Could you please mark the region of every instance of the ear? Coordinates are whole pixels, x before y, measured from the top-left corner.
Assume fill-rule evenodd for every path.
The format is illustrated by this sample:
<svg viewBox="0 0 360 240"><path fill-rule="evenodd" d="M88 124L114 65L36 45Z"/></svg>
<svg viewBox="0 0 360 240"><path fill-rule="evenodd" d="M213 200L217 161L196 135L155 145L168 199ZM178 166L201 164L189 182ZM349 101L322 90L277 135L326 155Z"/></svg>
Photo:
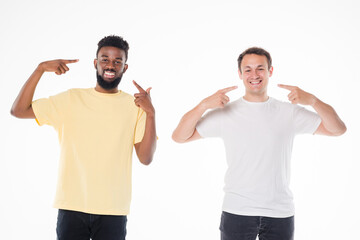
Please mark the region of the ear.
<svg viewBox="0 0 360 240"><path fill-rule="evenodd" d="M97 59L94 59L94 66L96 70L97 68Z"/></svg>
<svg viewBox="0 0 360 240"><path fill-rule="evenodd" d="M125 63L124 68L122 72L123 73L125 73L128 68L128 64L126 64Z"/></svg>
<svg viewBox="0 0 360 240"><path fill-rule="evenodd" d="M269 70L269 77L271 77L273 72L273 68L272 66Z"/></svg>
<svg viewBox="0 0 360 240"><path fill-rule="evenodd" d="M238 74L240 79L242 80L243 78L242 79L242 74L239 68L238 70Z"/></svg>

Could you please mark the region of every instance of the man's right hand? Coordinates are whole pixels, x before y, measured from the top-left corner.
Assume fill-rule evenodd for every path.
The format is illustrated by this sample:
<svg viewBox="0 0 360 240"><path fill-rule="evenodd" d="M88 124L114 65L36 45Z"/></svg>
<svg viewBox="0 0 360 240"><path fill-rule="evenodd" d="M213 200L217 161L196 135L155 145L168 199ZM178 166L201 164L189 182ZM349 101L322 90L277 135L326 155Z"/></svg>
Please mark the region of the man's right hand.
<svg viewBox="0 0 360 240"><path fill-rule="evenodd" d="M34 92L37 85L41 77L44 72L54 72L59 75L66 73L69 69L66 64L78 62L78 60L67 60L59 59L57 60L53 60L40 63L36 69L26 82L20 91L12 106L11 110L11 114L16 117L21 118L36 118L32 108L32 104Z"/></svg>
<svg viewBox="0 0 360 240"><path fill-rule="evenodd" d="M230 87L219 90L214 94L208 97L201 101L200 106L206 110L211 109L219 108L223 108L230 100L228 96L226 94L231 91L238 88L236 87L238 86L234 86Z"/></svg>
<svg viewBox="0 0 360 240"><path fill-rule="evenodd" d="M174 131L172 137L174 141L179 143L183 143L199 139L201 138L200 134L197 132L196 127L197 124L206 110L218 108L223 108L230 100L226 94L231 91L237 88L237 86L233 86L231 87L225 88L218 91L214 94L206 98L199 103L196 107L185 114L180 121L177 127Z"/></svg>
<svg viewBox="0 0 360 240"><path fill-rule="evenodd" d="M52 60L43 62L39 64L38 69L44 72L54 72L58 75L60 75L65 73L70 70L69 69L66 64L73 63L80 61L78 59L68 60L60 59L56 59L58 60Z"/></svg>

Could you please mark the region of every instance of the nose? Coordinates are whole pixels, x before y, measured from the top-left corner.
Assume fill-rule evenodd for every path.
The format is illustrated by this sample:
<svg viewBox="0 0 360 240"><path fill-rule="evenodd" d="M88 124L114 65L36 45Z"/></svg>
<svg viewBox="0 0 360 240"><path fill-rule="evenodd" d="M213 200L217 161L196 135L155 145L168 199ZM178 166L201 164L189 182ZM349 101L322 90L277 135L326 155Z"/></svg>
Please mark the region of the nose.
<svg viewBox="0 0 360 240"><path fill-rule="evenodd" d="M113 63L114 62L110 61L106 64L106 68L109 69L114 69L115 68Z"/></svg>
<svg viewBox="0 0 360 240"><path fill-rule="evenodd" d="M250 74L251 78L255 79L259 77L259 73L258 75L257 71L251 71L251 76Z"/></svg>

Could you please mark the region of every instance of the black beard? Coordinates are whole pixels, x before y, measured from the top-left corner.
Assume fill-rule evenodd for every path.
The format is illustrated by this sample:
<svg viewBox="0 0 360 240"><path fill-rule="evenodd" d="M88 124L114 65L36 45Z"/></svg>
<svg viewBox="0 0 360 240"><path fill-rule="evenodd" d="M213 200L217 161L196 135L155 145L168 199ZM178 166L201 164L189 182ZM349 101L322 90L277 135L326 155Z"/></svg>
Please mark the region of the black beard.
<svg viewBox="0 0 360 240"><path fill-rule="evenodd" d="M113 81L109 82L105 81L98 73L99 72L96 72L97 82L99 85L101 87L106 90L116 89L119 84L122 78L122 73L120 77L114 79Z"/></svg>

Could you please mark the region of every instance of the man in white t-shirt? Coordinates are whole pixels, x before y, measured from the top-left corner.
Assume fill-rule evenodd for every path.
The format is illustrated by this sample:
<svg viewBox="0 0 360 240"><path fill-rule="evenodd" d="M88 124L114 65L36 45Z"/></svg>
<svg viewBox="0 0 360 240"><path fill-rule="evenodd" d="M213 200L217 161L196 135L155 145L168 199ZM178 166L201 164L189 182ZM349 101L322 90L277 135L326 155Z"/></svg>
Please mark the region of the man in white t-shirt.
<svg viewBox="0 0 360 240"><path fill-rule="evenodd" d="M346 131L346 127L333 108L321 101L313 95L297 87L285 85L278 86L290 91L288 98L291 103L282 102L268 96L267 91L268 82L273 70L270 54L265 49L253 47L244 51L238 58L239 77L243 82L245 89L245 95L241 98L228 104L229 98L226 93L237 88L236 86L222 89L201 101L196 107L184 115L173 134L173 140L180 143L187 142L205 137L221 137L224 142L228 167L225 178L223 210L220 227L222 240L244 240L254 239L281 240L294 239L294 208L292 194L289 188L290 176L290 161L294 136L302 133L319 134L333 136L341 135ZM316 113L299 106L297 104L312 106ZM213 110L202 116L206 111L211 109Z"/></svg>

